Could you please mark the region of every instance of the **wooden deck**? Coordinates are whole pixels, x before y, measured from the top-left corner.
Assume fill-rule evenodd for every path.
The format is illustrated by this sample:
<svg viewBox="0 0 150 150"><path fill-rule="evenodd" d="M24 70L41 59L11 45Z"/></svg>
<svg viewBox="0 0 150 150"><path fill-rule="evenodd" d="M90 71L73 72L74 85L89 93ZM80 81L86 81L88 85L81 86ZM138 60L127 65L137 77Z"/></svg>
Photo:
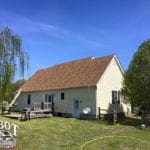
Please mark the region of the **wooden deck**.
<svg viewBox="0 0 150 150"><path fill-rule="evenodd" d="M39 118L43 118L52 117L52 114L50 110L48 109L45 109L41 110L31 111L30 115L30 119ZM5 117L9 117L7 118L22 120L22 114L21 113L19 114L12 114L2 115Z"/></svg>

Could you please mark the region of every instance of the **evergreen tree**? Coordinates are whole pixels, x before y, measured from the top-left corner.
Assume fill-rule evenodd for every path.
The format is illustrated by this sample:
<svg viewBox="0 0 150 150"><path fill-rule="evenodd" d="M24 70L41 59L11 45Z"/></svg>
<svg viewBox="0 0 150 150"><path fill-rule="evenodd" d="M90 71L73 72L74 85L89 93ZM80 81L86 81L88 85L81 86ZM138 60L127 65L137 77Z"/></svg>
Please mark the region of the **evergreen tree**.
<svg viewBox="0 0 150 150"><path fill-rule="evenodd" d="M136 106L144 108L146 111L150 111L150 40L148 40L146 41L140 45L137 51L134 55L132 61L130 62L128 70L125 72L123 86L122 90L122 94L125 98L127 102L128 101L134 106Z"/></svg>

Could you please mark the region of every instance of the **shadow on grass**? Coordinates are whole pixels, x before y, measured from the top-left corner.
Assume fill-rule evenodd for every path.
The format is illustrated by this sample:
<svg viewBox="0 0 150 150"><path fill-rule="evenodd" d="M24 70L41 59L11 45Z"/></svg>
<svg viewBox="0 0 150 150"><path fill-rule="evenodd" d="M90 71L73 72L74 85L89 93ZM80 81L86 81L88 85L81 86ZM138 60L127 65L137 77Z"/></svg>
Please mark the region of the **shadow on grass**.
<svg viewBox="0 0 150 150"><path fill-rule="evenodd" d="M117 123L121 125L132 126L139 128L139 126L140 126L142 122L140 117L120 117L119 119L118 117ZM95 120L91 120L89 119L85 121L90 122L95 124L110 125L114 125L112 120L107 119ZM84 119L80 119L78 120L83 120L84 122Z"/></svg>
<svg viewBox="0 0 150 150"><path fill-rule="evenodd" d="M140 126L142 122L140 118L138 117L127 117L123 118L120 118L118 121L119 124L124 125L138 127L139 129L139 125Z"/></svg>

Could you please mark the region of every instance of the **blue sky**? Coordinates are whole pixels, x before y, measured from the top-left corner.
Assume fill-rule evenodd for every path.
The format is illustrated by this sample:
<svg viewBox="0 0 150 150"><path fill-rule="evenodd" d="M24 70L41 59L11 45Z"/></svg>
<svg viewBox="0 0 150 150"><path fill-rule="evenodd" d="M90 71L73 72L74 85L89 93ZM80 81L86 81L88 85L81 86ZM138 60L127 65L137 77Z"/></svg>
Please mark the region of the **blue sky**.
<svg viewBox="0 0 150 150"><path fill-rule="evenodd" d="M30 66L29 71L26 75L26 77L30 76L39 69L47 67L64 62L86 57L91 56L99 57L104 55L113 54L117 55L124 69L127 69L134 53L142 42L150 38L150 0L124 0L126 1L118 0L0 0L0 31L5 26L9 27L22 38L23 44L23 48L29 53L30 59Z"/></svg>

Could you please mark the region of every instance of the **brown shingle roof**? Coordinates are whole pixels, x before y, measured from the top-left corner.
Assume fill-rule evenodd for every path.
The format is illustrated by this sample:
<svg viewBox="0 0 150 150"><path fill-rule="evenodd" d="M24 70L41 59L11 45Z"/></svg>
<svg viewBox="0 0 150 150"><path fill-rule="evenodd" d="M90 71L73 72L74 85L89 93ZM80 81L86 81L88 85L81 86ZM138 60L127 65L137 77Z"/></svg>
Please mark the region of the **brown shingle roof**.
<svg viewBox="0 0 150 150"><path fill-rule="evenodd" d="M92 86L97 84L98 81L101 77L106 68L113 57L115 55L111 55L107 56L98 58L94 58L90 57L83 59L73 61L54 66L49 68L40 70L35 73L22 87L22 90L25 91L38 91L42 90L59 89L77 87Z"/></svg>

